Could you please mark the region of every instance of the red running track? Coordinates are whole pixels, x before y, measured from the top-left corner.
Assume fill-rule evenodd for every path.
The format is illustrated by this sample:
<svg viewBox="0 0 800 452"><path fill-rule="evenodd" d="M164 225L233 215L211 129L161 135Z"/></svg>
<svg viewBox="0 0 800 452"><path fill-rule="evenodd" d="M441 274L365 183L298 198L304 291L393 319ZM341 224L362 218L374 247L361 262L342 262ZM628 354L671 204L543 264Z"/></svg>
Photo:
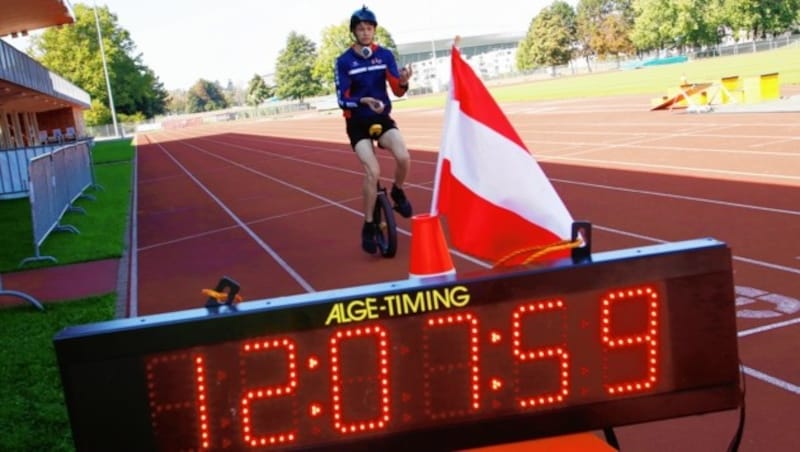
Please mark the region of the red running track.
<svg viewBox="0 0 800 452"><path fill-rule="evenodd" d="M506 104L503 108L576 219L593 223L595 252L710 236L729 243L734 253L740 355L745 366L747 417L741 451L791 450L798 437L794 421L800 417L800 240L800 113L693 114L677 111L648 113L647 100L641 97ZM254 300L407 278L410 221L399 218L400 242L397 257L389 261L364 254L359 246L361 169L345 139L343 119L337 112L255 122L226 123L138 136L135 252L129 315L144 315L202 306L201 288L212 287L223 274L238 280L245 300ZM737 427L739 413L732 411L616 428L622 448L627 451L725 451ZM443 112L437 109L397 110L396 118L412 151L413 163L407 193L418 213L429 210ZM452 252L458 273L480 270L490 265ZM391 182L392 160L386 152L381 153L384 181Z"/></svg>

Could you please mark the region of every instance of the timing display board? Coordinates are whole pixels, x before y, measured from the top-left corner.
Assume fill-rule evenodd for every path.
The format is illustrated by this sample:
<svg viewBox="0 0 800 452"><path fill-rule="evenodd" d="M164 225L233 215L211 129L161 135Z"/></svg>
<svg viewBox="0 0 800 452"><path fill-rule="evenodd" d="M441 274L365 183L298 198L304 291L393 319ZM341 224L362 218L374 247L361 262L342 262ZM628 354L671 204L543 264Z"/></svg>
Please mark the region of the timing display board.
<svg viewBox="0 0 800 452"><path fill-rule="evenodd" d="M730 248L713 238L689 241L595 254L583 262L560 261L548 266L524 267L424 280L409 280L248 302L217 309L198 309L66 328L54 338L74 439L78 450L410 450L451 450L536 438L735 408L740 403L734 292Z"/></svg>

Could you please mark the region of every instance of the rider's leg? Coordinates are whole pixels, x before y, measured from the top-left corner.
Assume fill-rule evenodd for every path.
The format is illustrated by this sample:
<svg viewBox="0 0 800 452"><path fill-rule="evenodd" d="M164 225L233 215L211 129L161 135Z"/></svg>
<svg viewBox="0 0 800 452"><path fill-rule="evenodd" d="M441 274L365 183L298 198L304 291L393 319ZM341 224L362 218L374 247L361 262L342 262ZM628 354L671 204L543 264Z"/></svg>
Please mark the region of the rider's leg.
<svg viewBox="0 0 800 452"><path fill-rule="evenodd" d="M394 183L398 188L402 189L410 167L410 156L403 138L398 129L393 128L388 130L380 137L379 142L380 146L389 150L393 155L396 161L394 177Z"/></svg>
<svg viewBox="0 0 800 452"><path fill-rule="evenodd" d="M393 128L386 131L380 138L379 143L381 146L390 150L394 156L396 161L395 176L395 181L390 194L392 199L395 203L396 209L403 217L408 218L412 215L413 211L412 207L405 194L403 187L410 165L410 156L402 136L397 128Z"/></svg>
<svg viewBox="0 0 800 452"><path fill-rule="evenodd" d="M363 139L358 142L354 148L355 152L363 166L365 173L362 189L363 197L363 209L365 222L370 223L373 221L373 210L377 195L377 184L380 174L380 168L374 152L371 140Z"/></svg>

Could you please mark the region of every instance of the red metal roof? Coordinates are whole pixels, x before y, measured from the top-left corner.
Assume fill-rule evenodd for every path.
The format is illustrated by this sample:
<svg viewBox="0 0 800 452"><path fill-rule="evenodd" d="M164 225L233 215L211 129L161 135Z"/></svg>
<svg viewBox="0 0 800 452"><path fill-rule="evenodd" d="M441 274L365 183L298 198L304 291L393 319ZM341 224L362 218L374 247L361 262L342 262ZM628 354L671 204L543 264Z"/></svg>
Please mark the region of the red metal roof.
<svg viewBox="0 0 800 452"><path fill-rule="evenodd" d="M8 35L24 35L31 31L42 28L67 24L71 24L75 21L71 5L68 0L0 0L0 33L0 37Z"/></svg>

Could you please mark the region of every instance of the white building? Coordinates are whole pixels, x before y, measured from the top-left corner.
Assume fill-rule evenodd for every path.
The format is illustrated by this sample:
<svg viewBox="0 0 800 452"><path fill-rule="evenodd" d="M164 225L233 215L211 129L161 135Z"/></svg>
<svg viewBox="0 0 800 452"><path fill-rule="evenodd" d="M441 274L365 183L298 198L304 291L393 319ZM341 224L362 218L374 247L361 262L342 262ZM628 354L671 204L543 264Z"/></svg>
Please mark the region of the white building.
<svg viewBox="0 0 800 452"><path fill-rule="evenodd" d="M402 66L411 64L414 70L414 83L412 87L412 92L437 92L446 88L449 83L450 71L450 51L452 44L452 39L441 39L437 40L422 41L398 45L399 60L398 64ZM463 56L478 75L484 79L492 78L516 72L516 50L519 43L524 37L524 33L500 33L494 34L462 37L459 48Z"/></svg>

